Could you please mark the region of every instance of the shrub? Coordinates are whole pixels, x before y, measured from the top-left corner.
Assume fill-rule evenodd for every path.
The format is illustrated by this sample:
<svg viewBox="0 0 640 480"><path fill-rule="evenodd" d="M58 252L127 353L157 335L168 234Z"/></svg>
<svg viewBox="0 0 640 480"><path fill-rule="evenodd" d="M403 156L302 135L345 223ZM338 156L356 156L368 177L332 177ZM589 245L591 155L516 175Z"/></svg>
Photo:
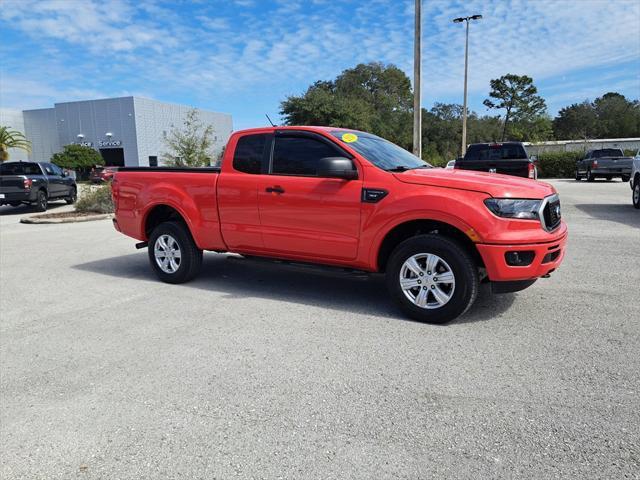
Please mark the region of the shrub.
<svg viewBox="0 0 640 480"><path fill-rule="evenodd" d="M549 152L538 154L538 173L540 178L573 178L575 174L576 162L584 157L584 153L580 151L571 151L567 152Z"/></svg>
<svg viewBox="0 0 640 480"><path fill-rule="evenodd" d="M114 207L111 194L111 184L106 184L98 187L94 187L92 188L80 198L76 204L76 211L84 213L114 213Z"/></svg>

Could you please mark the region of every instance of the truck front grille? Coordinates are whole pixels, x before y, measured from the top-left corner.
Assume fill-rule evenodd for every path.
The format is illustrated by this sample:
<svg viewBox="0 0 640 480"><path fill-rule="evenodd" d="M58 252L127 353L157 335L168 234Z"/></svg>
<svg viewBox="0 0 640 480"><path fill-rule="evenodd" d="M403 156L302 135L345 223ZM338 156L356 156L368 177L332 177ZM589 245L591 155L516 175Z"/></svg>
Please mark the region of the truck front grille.
<svg viewBox="0 0 640 480"><path fill-rule="evenodd" d="M557 228L561 222L561 209L559 196L556 194L547 197L543 203L542 214L540 217L543 228L547 231L551 231Z"/></svg>

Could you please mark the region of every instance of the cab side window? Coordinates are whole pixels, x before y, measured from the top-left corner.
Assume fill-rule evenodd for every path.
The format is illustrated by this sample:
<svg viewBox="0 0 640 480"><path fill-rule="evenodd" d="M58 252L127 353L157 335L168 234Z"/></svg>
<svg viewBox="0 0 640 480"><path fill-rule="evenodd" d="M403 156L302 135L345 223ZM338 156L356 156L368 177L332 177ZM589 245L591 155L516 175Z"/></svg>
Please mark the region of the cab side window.
<svg viewBox="0 0 640 480"><path fill-rule="evenodd" d="M343 156L338 150L323 142L312 138L297 136L276 136L273 157L272 170L272 174L280 175L313 176L317 176L317 166L320 159L327 157Z"/></svg>
<svg viewBox="0 0 640 480"><path fill-rule="evenodd" d="M253 174L258 174L262 173L262 169L265 147L269 144L268 139L268 135L264 134L256 134L254 135L247 135L240 138L237 143L234 154L233 163L233 168L241 172Z"/></svg>

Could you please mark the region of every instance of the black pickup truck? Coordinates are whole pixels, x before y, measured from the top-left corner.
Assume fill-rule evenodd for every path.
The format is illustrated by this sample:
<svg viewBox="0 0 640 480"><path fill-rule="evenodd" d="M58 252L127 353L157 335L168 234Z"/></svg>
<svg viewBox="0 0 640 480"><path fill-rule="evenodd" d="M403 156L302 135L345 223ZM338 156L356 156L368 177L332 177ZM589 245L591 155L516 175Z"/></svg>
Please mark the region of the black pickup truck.
<svg viewBox="0 0 640 480"><path fill-rule="evenodd" d="M629 181L631 173L633 161L633 157L626 157L621 149L615 148L602 148L588 151L583 159L577 161L575 179L578 181L584 177L588 181L593 181L597 178L605 178L610 181L613 177L621 177L623 182Z"/></svg>
<svg viewBox="0 0 640 480"><path fill-rule="evenodd" d="M0 165L0 205L8 204L12 206L18 206L24 203L34 205L37 211L47 211L48 201L55 199L64 199L69 204L75 203L77 196L77 186L75 180L69 176L57 165L50 163L22 162L5 162Z"/></svg>
<svg viewBox="0 0 640 480"><path fill-rule="evenodd" d="M518 142L505 142L501 143L485 143L471 144L468 148L464 157L457 159L454 168L459 169L490 172L535 179L537 178L537 169L533 159L530 159L522 143Z"/></svg>

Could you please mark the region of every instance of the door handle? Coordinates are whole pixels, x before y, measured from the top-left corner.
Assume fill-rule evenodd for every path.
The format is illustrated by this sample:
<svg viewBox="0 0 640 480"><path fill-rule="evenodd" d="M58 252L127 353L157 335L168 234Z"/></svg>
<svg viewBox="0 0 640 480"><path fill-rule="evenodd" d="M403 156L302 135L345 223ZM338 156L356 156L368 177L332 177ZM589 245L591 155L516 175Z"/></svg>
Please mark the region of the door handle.
<svg viewBox="0 0 640 480"><path fill-rule="evenodd" d="M283 187L277 186L273 187L266 187L265 191L269 193L275 193L282 194L286 191L282 188Z"/></svg>

